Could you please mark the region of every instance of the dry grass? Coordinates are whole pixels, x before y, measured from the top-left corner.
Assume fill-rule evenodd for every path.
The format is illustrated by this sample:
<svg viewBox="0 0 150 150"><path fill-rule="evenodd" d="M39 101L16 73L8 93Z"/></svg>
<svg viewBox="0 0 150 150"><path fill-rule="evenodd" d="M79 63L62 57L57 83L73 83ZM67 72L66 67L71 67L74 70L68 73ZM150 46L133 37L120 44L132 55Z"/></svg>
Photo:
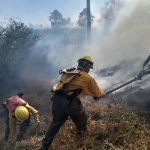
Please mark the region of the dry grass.
<svg viewBox="0 0 150 150"><path fill-rule="evenodd" d="M116 103L110 104L88 103L85 103L87 112L89 116L88 125L88 132L84 138L77 138L76 136L75 127L71 120L68 120L65 124L61 129L54 140L52 147L53 150L150 150L150 125L145 122L143 118L139 117L137 112L133 110L125 104L120 104ZM36 130L34 126L31 127L30 132L25 140L21 142L16 143L15 150L39 150L43 136L48 126L50 121L48 115L43 117L41 127ZM7 150L9 143L6 147L2 141L0 143L0 147Z"/></svg>

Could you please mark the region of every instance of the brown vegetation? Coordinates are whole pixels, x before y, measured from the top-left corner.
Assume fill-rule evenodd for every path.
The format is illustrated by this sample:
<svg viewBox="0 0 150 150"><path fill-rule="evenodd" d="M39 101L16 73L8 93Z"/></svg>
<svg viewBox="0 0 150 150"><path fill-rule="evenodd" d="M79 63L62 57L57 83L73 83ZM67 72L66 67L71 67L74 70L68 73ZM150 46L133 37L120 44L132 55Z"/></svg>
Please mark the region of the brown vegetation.
<svg viewBox="0 0 150 150"><path fill-rule="evenodd" d="M138 115L139 113L131 108L125 104L114 103L110 104L94 103L90 103L84 102L89 116L88 125L88 131L86 135L82 138L76 137L75 127L71 120L68 119L64 126L63 126L54 140L52 147L53 150L110 150L146 150L150 149L150 125L144 121L144 119ZM50 122L49 114L45 115L42 119L40 127L36 131L34 124L30 129L25 141L24 139L22 142L17 142L16 145L15 150L39 150L43 136ZM1 149L9 149L7 144L1 141L0 145Z"/></svg>

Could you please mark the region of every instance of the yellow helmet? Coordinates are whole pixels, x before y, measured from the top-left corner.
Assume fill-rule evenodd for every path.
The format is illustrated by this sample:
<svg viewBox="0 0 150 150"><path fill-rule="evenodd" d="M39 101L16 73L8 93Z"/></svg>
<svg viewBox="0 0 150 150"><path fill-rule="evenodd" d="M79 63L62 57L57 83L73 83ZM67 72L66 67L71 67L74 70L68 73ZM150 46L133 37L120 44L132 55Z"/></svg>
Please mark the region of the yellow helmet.
<svg viewBox="0 0 150 150"><path fill-rule="evenodd" d="M29 113L28 109L24 106L18 106L15 110L15 115L16 119L20 121L24 121L28 119L29 117Z"/></svg>
<svg viewBox="0 0 150 150"><path fill-rule="evenodd" d="M87 55L80 58L80 59L88 61L92 63L93 63L93 61L91 57Z"/></svg>
<svg viewBox="0 0 150 150"><path fill-rule="evenodd" d="M93 63L94 65L92 58L89 56L87 55L82 57L77 61L80 62L81 62L81 65L83 61L88 63L85 64L90 67L88 68L92 68L93 70Z"/></svg>

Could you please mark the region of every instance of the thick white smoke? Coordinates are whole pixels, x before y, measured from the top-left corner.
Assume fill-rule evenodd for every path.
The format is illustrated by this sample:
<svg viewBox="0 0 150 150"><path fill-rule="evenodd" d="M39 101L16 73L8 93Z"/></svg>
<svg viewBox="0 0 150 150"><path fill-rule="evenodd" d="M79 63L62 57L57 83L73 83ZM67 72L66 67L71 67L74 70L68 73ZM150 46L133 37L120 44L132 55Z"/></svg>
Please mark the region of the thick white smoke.
<svg viewBox="0 0 150 150"><path fill-rule="evenodd" d="M94 29L92 29L92 42L87 44L84 40L85 36L85 32L81 32L77 28L64 31L63 33L55 34L53 37L51 31L46 31L41 38L41 40L37 46L39 49L40 53L46 53L47 61L51 64L53 64L53 68L49 67L49 72L54 73L53 80L57 79L58 75L56 77L56 70L62 69L68 67L76 67L77 63L77 59L85 55L92 55L94 62L94 70L92 70L92 74L97 80L100 85L107 91L107 89L115 86L134 77L142 68L142 64L150 52L150 41L149 43L150 35L150 18L149 20L150 12L150 1L146 0L129 0L125 5L119 13L111 26L110 24L109 30L103 27L103 21ZM103 76L98 72L102 69L109 68L120 65L122 64L120 69L115 71L111 76Z"/></svg>
<svg viewBox="0 0 150 150"><path fill-rule="evenodd" d="M113 76L109 77L100 78L99 81L102 85L105 88L110 87L108 86L114 85L122 81L124 81L128 80L139 71L142 69L142 64L150 52L150 41L149 43L150 35L150 25L149 27L150 21L149 17L150 15L150 1L144 0L133 0L128 2L117 17L114 23L109 32L105 31L102 32L103 36L99 33L94 35L93 34L94 40L91 47L90 54L94 57L95 63L95 69L98 70L102 68L109 67L120 64L123 61L129 62L130 65L124 66L120 71L115 73Z"/></svg>

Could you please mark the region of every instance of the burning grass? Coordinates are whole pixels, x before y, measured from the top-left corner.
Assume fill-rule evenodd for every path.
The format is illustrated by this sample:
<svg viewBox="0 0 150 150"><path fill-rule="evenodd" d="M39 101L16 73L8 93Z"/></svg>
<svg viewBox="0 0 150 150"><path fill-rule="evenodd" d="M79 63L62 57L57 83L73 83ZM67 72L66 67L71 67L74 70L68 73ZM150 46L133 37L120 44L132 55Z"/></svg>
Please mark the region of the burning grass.
<svg viewBox="0 0 150 150"><path fill-rule="evenodd" d="M54 141L51 148L54 150L132 150L150 150L150 125L144 121L144 119L140 117L136 111L131 109L130 107L125 104L114 103L110 104L90 103L85 102L85 106L89 116L88 125L88 131L86 135L82 138L76 137L75 127L71 120L68 120L62 128L61 128ZM39 150L43 136L48 126L50 121L48 117L49 116L45 116L41 122L41 126L37 132L35 132L35 126L31 127L30 132L27 139L17 143L16 144L15 150ZM0 147L5 147L3 142L1 142Z"/></svg>

